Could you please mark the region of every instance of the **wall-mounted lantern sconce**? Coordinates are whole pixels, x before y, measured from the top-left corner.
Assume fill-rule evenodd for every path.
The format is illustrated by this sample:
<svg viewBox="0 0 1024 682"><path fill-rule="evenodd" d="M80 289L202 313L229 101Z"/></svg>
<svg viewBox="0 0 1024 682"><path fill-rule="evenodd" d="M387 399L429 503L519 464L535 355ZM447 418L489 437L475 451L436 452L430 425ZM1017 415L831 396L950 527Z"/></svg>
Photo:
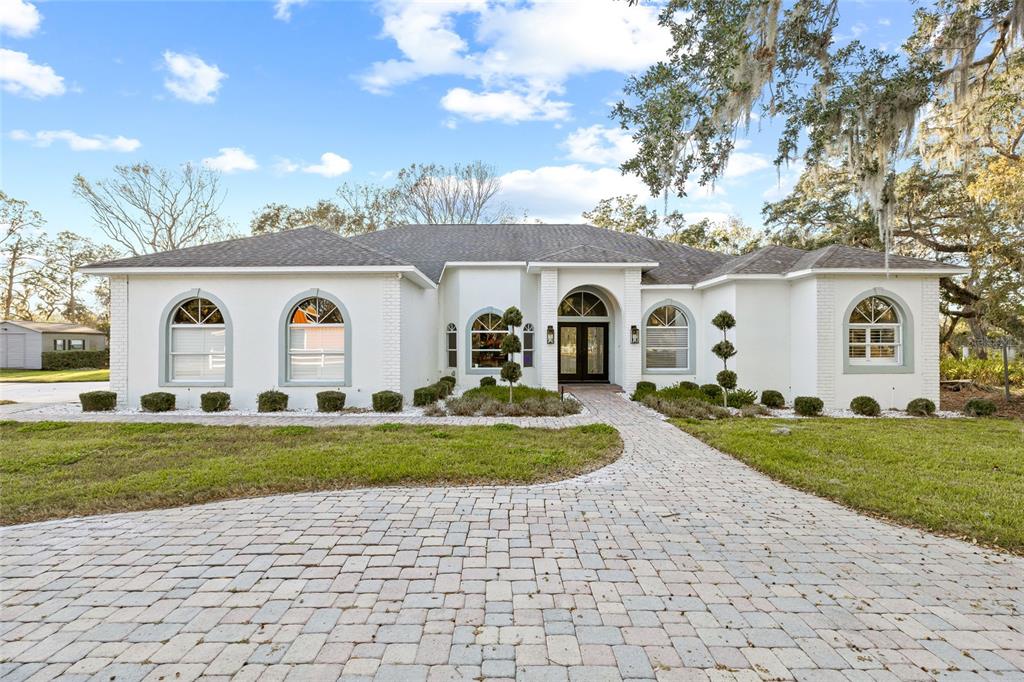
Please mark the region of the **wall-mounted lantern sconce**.
<svg viewBox="0 0 1024 682"><path fill-rule="evenodd" d="M639 329L637 325L632 325L630 328L630 340L631 344L640 344L640 334Z"/></svg>
<svg viewBox="0 0 1024 682"><path fill-rule="evenodd" d="M553 345L555 342L555 334L553 325L548 325L546 329L546 341L548 345Z"/></svg>

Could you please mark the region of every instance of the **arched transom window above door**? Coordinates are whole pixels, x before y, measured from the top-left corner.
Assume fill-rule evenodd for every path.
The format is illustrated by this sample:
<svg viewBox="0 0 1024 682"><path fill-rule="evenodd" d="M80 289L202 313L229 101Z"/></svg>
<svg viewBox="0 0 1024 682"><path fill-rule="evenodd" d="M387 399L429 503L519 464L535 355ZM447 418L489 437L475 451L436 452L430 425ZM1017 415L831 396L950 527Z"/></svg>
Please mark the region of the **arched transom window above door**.
<svg viewBox="0 0 1024 682"><path fill-rule="evenodd" d="M312 296L301 300L289 311L287 334L287 380L291 382L343 382L345 378L346 325L342 312L334 302L321 296Z"/></svg>
<svg viewBox="0 0 1024 682"><path fill-rule="evenodd" d="M605 303L596 295L587 291L580 291L568 295L564 298L559 306L558 313L559 317L608 317L608 312Z"/></svg>

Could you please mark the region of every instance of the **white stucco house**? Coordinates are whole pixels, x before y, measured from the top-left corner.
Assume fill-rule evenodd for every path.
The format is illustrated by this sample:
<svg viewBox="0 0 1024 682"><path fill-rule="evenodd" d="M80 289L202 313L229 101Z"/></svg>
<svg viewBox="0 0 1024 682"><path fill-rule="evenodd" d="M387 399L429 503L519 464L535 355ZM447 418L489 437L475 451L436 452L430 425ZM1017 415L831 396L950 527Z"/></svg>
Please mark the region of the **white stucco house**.
<svg viewBox="0 0 1024 682"><path fill-rule="evenodd" d="M744 388L822 397L827 406L846 406L854 395L872 395L885 407L902 407L915 397L939 398L939 278L968 272L942 263L891 255L851 247L833 246L809 252L775 245L736 257L584 225L410 225L347 238L312 227L94 264L86 271L111 278L111 386L124 404L138 405L140 395L160 389L176 393L179 406L197 406L202 391L227 390L235 406L253 408L258 393L274 387L289 393L291 407L314 407L316 392L330 387L345 391L352 406L368 406L371 393L390 388L410 398L413 390L452 373L461 387L475 386L481 376L500 372L501 310L514 305L523 311L523 383L551 388L574 382L609 382L630 390L642 379L664 385L686 380L709 384L722 366L709 348L722 337L710 320L723 309L734 313L738 325L729 335L739 352L730 362Z"/></svg>

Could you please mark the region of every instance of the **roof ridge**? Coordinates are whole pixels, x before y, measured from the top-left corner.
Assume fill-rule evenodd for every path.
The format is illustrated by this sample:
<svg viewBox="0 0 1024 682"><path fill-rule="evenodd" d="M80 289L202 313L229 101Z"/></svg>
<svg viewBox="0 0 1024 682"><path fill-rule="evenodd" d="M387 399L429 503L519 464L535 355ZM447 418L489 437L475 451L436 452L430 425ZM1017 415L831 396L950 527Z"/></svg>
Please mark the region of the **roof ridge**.
<svg viewBox="0 0 1024 682"><path fill-rule="evenodd" d="M552 251L534 257L540 259L580 249L588 248L602 251L608 253L630 258L635 257L618 250L590 244L579 244Z"/></svg>

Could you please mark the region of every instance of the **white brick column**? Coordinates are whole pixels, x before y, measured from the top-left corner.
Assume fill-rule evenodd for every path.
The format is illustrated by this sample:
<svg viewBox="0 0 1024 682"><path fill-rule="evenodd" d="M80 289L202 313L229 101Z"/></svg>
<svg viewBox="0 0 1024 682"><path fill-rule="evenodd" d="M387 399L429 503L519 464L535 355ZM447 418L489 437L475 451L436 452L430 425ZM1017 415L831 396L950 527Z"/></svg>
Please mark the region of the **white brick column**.
<svg viewBox="0 0 1024 682"><path fill-rule="evenodd" d="M921 395L938 404L940 399L939 380L939 368L940 348L939 339L941 330L939 280L934 277L922 280L922 311L920 317L920 344L916 348L918 368L921 378Z"/></svg>
<svg viewBox="0 0 1024 682"><path fill-rule="evenodd" d="M820 277L816 281L817 301L816 322L817 344L816 393L827 408L836 408L835 401L837 354L835 308L835 282L831 279Z"/></svg>
<svg viewBox="0 0 1024 682"><path fill-rule="evenodd" d="M383 288L382 311L384 333L381 342L383 365L383 377L384 389L401 392L401 276L391 275L384 277Z"/></svg>
<svg viewBox="0 0 1024 682"><path fill-rule="evenodd" d="M641 304L641 270L637 268L627 268L624 272L624 293L622 329L620 337L623 343L623 389L628 393L632 393L641 377L642 368L641 361L641 345L630 343L630 329L632 325L640 326L642 313Z"/></svg>
<svg viewBox="0 0 1024 682"><path fill-rule="evenodd" d="M127 405L128 375L128 276L109 276L110 302L110 341L109 345L110 363L110 390L116 392L118 405Z"/></svg>
<svg viewBox="0 0 1024 682"><path fill-rule="evenodd" d="M553 268L544 268L541 272L540 295L540 327L537 331L540 339L541 349L540 355L541 365L540 378L542 387L549 390L558 390L558 365L557 310L560 302L558 296L558 270ZM556 332L555 344L547 344L547 330L550 325Z"/></svg>

